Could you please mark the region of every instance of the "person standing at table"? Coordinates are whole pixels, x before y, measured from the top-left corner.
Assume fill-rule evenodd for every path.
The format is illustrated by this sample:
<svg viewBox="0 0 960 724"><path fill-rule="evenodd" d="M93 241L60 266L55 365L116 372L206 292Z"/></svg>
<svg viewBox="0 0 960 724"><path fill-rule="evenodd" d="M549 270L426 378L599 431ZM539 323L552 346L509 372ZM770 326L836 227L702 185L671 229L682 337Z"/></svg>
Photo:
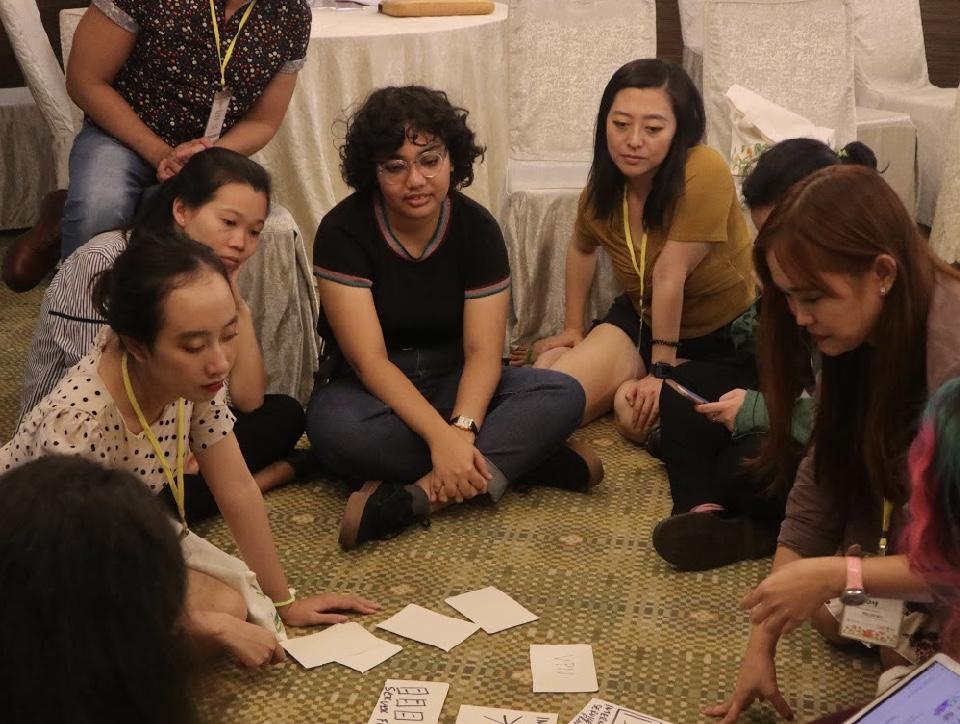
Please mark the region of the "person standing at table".
<svg viewBox="0 0 960 724"><path fill-rule="evenodd" d="M143 190L176 174L195 152L215 144L249 156L264 147L278 130L294 90L297 74L304 64L311 26L311 12L305 0L94 0L77 27L66 79L69 96L85 113L84 124L73 145L69 166L70 184L62 210L55 204L45 208L46 216L20 240L5 261L4 280L19 290L31 289L56 263L100 232L129 226Z"/></svg>

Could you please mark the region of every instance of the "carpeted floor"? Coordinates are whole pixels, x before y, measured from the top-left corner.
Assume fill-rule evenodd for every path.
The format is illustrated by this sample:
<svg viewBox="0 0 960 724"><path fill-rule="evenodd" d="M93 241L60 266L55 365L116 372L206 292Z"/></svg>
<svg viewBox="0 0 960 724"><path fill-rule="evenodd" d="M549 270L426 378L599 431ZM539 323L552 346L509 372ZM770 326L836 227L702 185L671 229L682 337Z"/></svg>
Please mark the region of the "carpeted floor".
<svg viewBox="0 0 960 724"><path fill-rule="evenodd" d="M676 723L701 721L699 706L724 699L732 687L749 627L735 602L764 576L770 561L743 564L704 574L677 574L656 556L649 539L652 526L669 511L668 485L660 464L641 451L620 441L608 421L600 421L579 433L600 452L606 467L606 481L590 496L545 489L506 496L496 508L468 505L436 517L430 530L415 528L396 539L343 554L336 544L336 530L347 493L336 484L300 484L267 495L269 513L290 583L303 593L323 590L361 592L383 603L383 612L362 621L368 627L413 602L449 615L458 615L442 602L447 596L494 584L540 616L539 621L491 636L480 631L448 653L377 630L377 636L404 646L401 652L364 676L334 664L308 672L292 661L261 671L242 671L226 660L217 663L199 687L202 714L210 722L330 723L365 724L386 678L427 679L451 684L441 721L452 724L461 703L555 712L567 723L592 694L532 694L528 647L532 643L592 643L600 687L599 696ZM781 686L801 722L870 699L880 667L872 657L834 651L805 628L782 642L778 659ZM43 290L16 296L3 288L0 297L0 440L9 439L16 416L23 361ZM229 551L233 540L220 521L198 531ZM770 707L756 707L743 721L768 722L775 720Z"/></svg>

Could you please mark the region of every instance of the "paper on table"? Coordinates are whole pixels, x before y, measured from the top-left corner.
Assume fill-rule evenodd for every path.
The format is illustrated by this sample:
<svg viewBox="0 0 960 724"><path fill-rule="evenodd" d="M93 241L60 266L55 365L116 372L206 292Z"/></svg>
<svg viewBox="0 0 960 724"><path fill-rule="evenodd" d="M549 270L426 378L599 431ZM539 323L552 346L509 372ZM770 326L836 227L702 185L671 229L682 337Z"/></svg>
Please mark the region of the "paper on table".
<svg viewBox="0 0 960 724"><path fill-rule="evenodd" d="M480 625L486 633L491 634L519 625L538 620L537 616L525 608L507 594L494 587L488 587L465 593L445 599L445 602L469 619Z"/></svg>
<svg viewBox="0 0 960 724"><path fill-rule="evenodd" d="M312 668L336 661L339 657L357 655L386 643L372 634L355 621L342 624L335 624L322 631L306 636L281 642L286 651L306 668Z"/></svg>
<svg viewBox="0 0 960 724"><path fill-rule="evenodd" d="M397 721L415 721L424 724L438 724L440 712L449 688L448 683L402 680L387 680L367 724L386 724Z"/></svg>
<svg viewBox="0 0 960 724"><path fill-rule="evenodd" d="M473 623L450 617L431 611L415 604L409 604L402 610L376 626L407 638L438 647L448 652L478 630L479 626Z"/></svg>
<svg viewBox="0 0 960 724"><path fill-rule="evenodd" d="M598 724L612 722L619 724L670 724L667 722L620 706L594 697L569 724Z"/></svg>
<svg viewBox="0 0 960 724"><path fill-rule="evenodd" d="M504 722L511 724L558 724L558 714L552 714L473 706L469 705L461 705L455 724L486 724Z"/></svg>
<svg viewBox="0 0 960 724"><path fill-rule="evenodd" d="M531 644L530 649L531 666L534 692L598 692L598 686L591 645L541 645Z"/></svg>
<svg viewBox="0 0 960 724"><path fill-rule="evenodd" d="M403 649L401 646L377 639L381 643L375 647L357 654L338 656L336 662L361 673L365 673L372 668L382 663Z"/></svg>

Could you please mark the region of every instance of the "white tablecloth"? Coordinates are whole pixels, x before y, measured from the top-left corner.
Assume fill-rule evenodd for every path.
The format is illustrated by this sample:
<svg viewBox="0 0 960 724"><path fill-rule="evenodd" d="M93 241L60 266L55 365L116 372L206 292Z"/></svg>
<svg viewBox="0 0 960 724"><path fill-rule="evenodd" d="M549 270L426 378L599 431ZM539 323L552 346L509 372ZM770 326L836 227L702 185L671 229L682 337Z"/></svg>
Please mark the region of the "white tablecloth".
<svg viewBox="0 0 960 724"><path fill-rule="evenodd" d="M27 87L0 89L0 229L17 229L31 226L36 220L42 200L47 193L56 189L55 160L53 155L51 134Z"/></svg>
<svg viewBox="0 0 960 724"><path fill-rule="evenodd" d="M350 192L340 177L338 146L344 135L346 114L376 88L388 85L422 84L448 92L452 102L470 111L468 122L487 151L484 162L476 169L474 183L464 192L497 214L504 194L509 128L507 6L499 3L491 15L414 18L396 18L379 14L375 8L340 10L315 8L306 65L301 71L287 114L275 138L254 157L272 172L276 200L288 208L305 236L307 248L312 250L312 239L321 217ZM70 48L72 35L83 9L61 11L61 34L64 48Z"/></svg>
<svg viewBox="0 0 960 724"><path fill-rule="evenodd" d="M273 173L276 199L288 207L305 235L309 249L320 218L350 192L340 177L338 146L344 135L343 119L373 89L388 85L421 84L446 91L453 102L469 110L469 124L487 150L485 161L476 170L474 183L464 191L497 215L504 190L508 135L507 7L499 3L492 15L427 18L395 18L377 13L373 8L344 11L315 9L307 62L301 73L285 120L273 141L255 157Z"/></svg>

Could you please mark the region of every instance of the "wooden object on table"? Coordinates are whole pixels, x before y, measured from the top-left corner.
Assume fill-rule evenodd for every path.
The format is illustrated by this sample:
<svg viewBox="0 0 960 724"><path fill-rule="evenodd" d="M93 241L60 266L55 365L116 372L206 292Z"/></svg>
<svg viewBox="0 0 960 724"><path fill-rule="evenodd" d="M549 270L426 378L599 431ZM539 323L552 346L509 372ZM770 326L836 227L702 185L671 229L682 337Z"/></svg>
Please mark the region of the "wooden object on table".
<svg viewBox="0 0 960 724"><path fill-rule="evenodd" d="M388 15L399 17L448 16L465 15L483 15L493 13L495 8L493 0L381 0L380 11Z"/></svg>

